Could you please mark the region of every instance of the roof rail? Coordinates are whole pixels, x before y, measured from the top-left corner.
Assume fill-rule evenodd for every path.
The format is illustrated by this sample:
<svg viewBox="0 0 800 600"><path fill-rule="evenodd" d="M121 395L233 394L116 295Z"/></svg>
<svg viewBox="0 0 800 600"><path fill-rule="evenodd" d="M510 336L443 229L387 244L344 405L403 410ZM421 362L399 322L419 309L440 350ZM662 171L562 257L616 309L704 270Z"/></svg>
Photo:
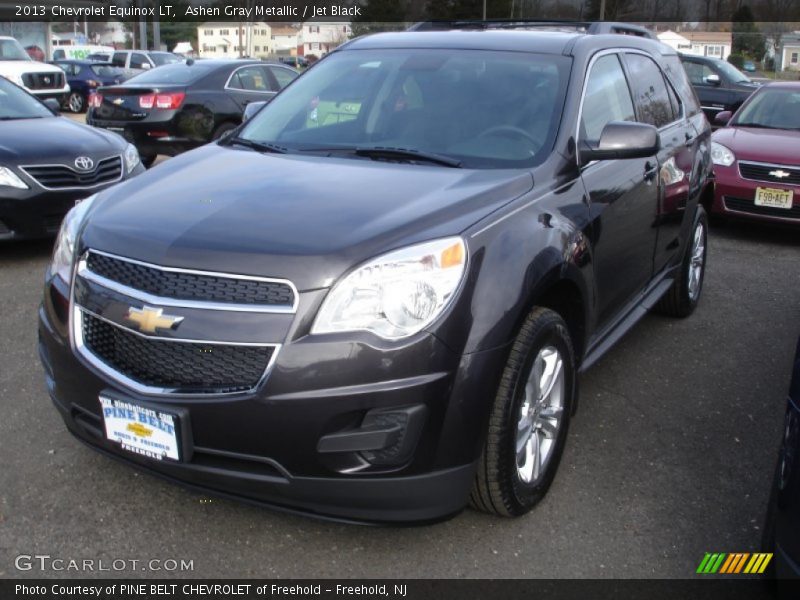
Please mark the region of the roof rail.
<svg viewBox="0 0 800 600"><path fill-rule="evenodd" d="M656 35L650 30L642 26L628 23L604 21L539 20L516 20L433 21L419 22L409 27L407 31L435 31L459 29L467 30L472 29L486 30L491 29L552 29L566 31L575 31L590 34L616 34L631 35L651 39L657 39Z"/></svg>

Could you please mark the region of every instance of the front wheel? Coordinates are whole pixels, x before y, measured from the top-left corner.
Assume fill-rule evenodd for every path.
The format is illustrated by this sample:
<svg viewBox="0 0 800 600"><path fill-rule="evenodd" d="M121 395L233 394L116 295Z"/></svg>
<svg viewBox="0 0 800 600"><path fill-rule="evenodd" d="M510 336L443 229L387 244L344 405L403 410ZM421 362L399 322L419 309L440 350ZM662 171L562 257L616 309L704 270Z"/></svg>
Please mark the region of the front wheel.
<svg viewBox="0 0 800 600"><path fill-rule="evenodd" d="M145 168L149 168L153 165L157 158L157 154L143 154L139 156L142 164Z"/></svg>
<svg viewBox="0 0 800 600"><path fill-rule="evenodd" d="M70 112L78 114L84 112L86 105L86 100L83 94L77 92L73 92L69 94L67 100L66 105Z"/></svg>
<svg viewBox="0 0 800 600"><path fill-rule="evenodd" d="M658 311L669 316L686 317L694 311L699 301L703 285L706 266L708 230L708 221L706 213L702 206L698 206L693 228L681 265L679 274L668 291L661 299L656 306Z"/></svg>
<svg viewBox="0 0 800 600"><path fill-rule="evenodd" d="M487 437L480 459L470 498L471 505L478 510L510 517L522 515L535 506L545 495L554 478L565 443L576 392L575 360L572 343L566 324L558 314L547 308L535 308L526 318L512 347L491 412Z"/></svg>

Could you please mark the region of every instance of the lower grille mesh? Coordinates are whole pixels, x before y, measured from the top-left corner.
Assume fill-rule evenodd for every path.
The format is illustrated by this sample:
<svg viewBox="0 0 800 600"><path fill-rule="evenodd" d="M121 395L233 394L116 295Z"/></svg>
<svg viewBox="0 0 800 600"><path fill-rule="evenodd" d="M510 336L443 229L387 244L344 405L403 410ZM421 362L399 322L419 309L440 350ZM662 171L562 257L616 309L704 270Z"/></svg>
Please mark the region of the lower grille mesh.
<svg viewBox="0 0 800 600"><path fill-rule="evenodd" d="M792 219L800 219L800 205L796 204L790 209L784 209L780 208L755 205L754 201L725 196L724 201L727 208L731 210L759 215Z"/></svg>
<svg viewBox="0 0 800 600"><path fill-rule="evenodd" d="M230 393L250 390L256 387L264 373L274 351L274 347L192 343L149 339L134 334L87 313L83 313L83 337L86 348L112 369L145 386L189 393Z"/></svg>

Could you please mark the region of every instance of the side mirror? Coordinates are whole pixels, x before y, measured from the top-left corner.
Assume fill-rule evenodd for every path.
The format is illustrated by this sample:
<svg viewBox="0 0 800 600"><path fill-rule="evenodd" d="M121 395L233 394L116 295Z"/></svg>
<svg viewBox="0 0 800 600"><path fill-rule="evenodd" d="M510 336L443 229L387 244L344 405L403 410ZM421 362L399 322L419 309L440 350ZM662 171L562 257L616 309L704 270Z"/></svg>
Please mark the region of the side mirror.
<svg viewBox="0 0 800 600"><path fill-rule="evenodd" d="M257 102L251 102L246 105L243 115L242 120L244 123L250 119L264 107L269 101L259 101Z"/></svg>
<svg viewBox="0 0 800 600"><path fill-rule="evenodd" d="M705 83L710 84L708 85L719 86L721 82L721 81L719 76L715 74L707 75L704 79Z"/></svg>
<svg viewBox="0 0 800 600"><path fill-rule="evenodd" d="M660 141L658 130L653 126L648 124L619 121L614 121L607 124L602 131L599 142L596 147L589 146L584 140L580 149L580 163L584 164L596 160L639 158L654 156L660 148Z"/></svg>
<svg viewBox="0 0 800 600"><path fill-rule="evenodd" d="M149 70L151 69L151 65L148 63L142 63L141 68L144 70Z"/></svg>
<svg viewBox="0 0 800 600"><path fill-rule="evenodd" d="M714 125L720 126L724 126L728 124L732 117L732 111L720 111L714 118Z"/></svg>
<svg viewBox="0 0 800 600"><path fill-rule="evenodd" d="M60 115L60 108L61 108L60 104L57 99L52 98L48 98L43 101L44 105L49 109L56 115Z"/></svg>

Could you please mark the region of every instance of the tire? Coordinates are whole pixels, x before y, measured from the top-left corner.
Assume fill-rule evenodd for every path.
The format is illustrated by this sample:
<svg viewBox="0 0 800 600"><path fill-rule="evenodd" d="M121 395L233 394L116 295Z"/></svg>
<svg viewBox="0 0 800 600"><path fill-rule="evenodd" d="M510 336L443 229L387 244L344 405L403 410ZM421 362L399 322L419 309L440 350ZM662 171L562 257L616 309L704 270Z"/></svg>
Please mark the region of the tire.
<svg viewBox="0 0 800 600"><path fill-rule="evenodd" d="M706 268L708 229L708 219L705 211L702 206L698 205L691 234L689 238L681 264L679 275L665 295L660 299L655 308L659 312L668 316L681 317L687 317L694 311L700 299ZM699 265L699 274L696 270Z"/></svg>
<svg viewBox="0 0 800 600"><path fill-rule="evenodd" d="M86 109L86 97L82 94L78 92L73 92L69 94L65 103L66 108L71 112L77 114L84 112Z"/></svg>
<svg viewBox="0 0 800 600"><path fill-rule="evenodd" d="M147 155L140 155L140 160L145 168L150 168L153 164L157 158L157 154L151 154Z"/></svg>
<svg viewBox="0 0 800 600"><path fill-rule="evenodd" d="M212 135L212 141L218 140L224 135L228 132L236 128L238 126L235 124L230 122L226 122L218 126L214 131Z"/></svg>
<svg viewBox="0 0 800 600"><path fill-rule="evenodd" d="M491 410L486 441L480 457L470 497L470 504L475 509L505 517L515 517L527 513L544 497L554 478L566 440L570 417L576 396L576 371L573 347L566 324L558 314L547 308L535 307L526 318L512 346ZM524 437L523 423L526 418L531 422L530 444L549 442L549 446L537 445L542 462L537 474L535 467L528 469L531 458L527 443L523 452L516 451ZM541 391L542 387L550 388L549 402L533 405L541 394L533 395L530 390ZM560 375L551 376L549 381L555 385L541 385L561 359ZM541 411L548 410L548 416L556 413L555 406L560 405L560 418L536 416ZM540 377L534 377L534 367L545 366ZM548 427L537 428L536 422L541 426L546 419Z"/></svg>

